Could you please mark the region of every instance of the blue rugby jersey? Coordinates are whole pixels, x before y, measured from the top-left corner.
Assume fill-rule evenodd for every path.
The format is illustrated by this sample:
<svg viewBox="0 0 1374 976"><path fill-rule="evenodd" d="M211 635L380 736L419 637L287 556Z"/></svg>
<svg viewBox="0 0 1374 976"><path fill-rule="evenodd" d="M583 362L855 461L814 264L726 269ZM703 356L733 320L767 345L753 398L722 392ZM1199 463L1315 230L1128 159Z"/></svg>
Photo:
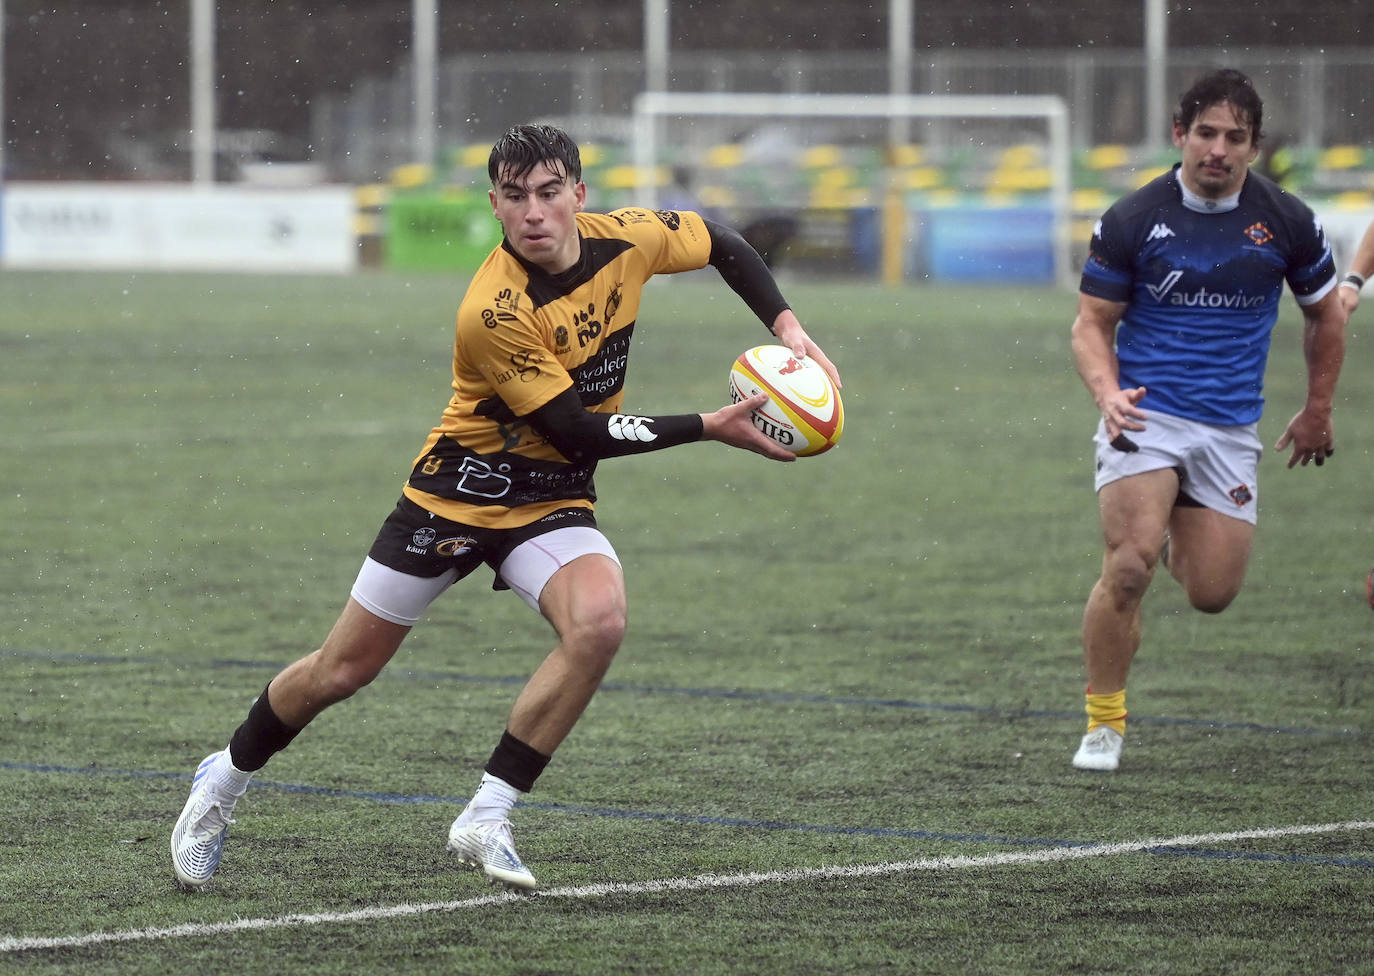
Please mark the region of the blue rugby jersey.
<svg viewBox="0 0 1374 976"><path fill-rule="evenodd" d="M1176 167L1114 204L1096 224L1079 289L1088 295L1128 304L1115 335L1121 388L1147 387L1142 407L1201 422L1229 426L1253 423L1262 415L1264 370L1285 280L1300 304L1316 301L1332 287L1336 270L1329 245L1316 215L1301 201L1254 171L1248 174L1234 210L1202 213L1185 206Z"/></svg>

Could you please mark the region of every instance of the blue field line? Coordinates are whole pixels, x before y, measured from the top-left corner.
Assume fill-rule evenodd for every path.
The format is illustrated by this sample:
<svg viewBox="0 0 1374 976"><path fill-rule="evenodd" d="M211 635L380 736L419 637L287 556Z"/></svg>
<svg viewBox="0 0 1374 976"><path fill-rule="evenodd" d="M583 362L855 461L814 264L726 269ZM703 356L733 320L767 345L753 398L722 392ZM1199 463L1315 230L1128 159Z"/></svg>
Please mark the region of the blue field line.
<svg viewBox="0 0 1374 976"><path fill-rule="evenodd" d="M1008 719L1042 718L1083 720L1083 710L1032 709L932 702L906 699L710 688L640 685L609 681L600 685L603 692L674 696L781 704L838 705L972 714ZM1274 726L1251 722L1228 721L1215 719L1143 715L1132 712L1131 724L1196 727L1217 730L1305 736L1365 737L1365 732L1351 728L1331 729L1296 726ZM509 686L522 686L528 675L488 676L439 671L423 671L394 668L383 671L381 679L444 682ZM80 653L29 652L6 650L0 656L57 662L85 663L175 665L173 659L145 656L96 655ZM214 658L208 665L216 668L279 671L283 663Z"/></svg>
<svg viewBox="0 0 1374 976"><path fill-rule="evenodd" d="M786 832L1024 847L1093 848L1101 842L1039 837L1021 837L941 832L911 829L805 824L747 818L697 815L520 801L520 808L567 815ZM252 787L302 795L363 800L385 804L412 805L444 805L459 809L466 805L469 797L393 793L338 789L255 779ZM1143 850L1151 854L1216 859L1322 865L1374 869L1374 859L1221 850L1198 848L1154 847ZM96 775L154 780L187 781L192 774L142 770L109 769L0 761L0 769L38 773Z"/></svg>

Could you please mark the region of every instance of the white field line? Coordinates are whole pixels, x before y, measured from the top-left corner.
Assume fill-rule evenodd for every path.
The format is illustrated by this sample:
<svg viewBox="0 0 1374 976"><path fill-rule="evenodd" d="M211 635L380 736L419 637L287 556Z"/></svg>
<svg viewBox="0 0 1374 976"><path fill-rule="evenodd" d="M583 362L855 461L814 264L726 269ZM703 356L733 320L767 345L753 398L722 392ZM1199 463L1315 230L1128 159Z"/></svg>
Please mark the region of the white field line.
<svg viewBox="0 0 1374 976"><path fill-rule="evenodd" d="M338 913L301 914L210 923L190 923L174 926L57 937L0 937L0 954L56 948L80 948L96 944L204 937L227 933L341 923L366 922L515 903L529 903L542 899L585 899L756 886L762 884L828 881L926 871L945 871L1057 862L1137 853L1163 847L1193 847L1249 840L1374 829L1374 821L1352 821L1337 823L1280 827L1190 835L1078 847L1058 847L976 856L962 856L860 865L847 865L725 875L709 875L636 882L594 884L537 891L528 895L507 893L478 896L461 900L373 907Z"/></svg>

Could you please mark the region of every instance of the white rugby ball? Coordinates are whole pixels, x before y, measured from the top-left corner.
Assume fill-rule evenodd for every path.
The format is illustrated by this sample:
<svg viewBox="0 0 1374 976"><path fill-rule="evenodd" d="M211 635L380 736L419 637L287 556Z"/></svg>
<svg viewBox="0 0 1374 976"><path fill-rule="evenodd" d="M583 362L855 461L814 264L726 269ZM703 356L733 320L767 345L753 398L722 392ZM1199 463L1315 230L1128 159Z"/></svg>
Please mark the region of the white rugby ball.
<svg viewBox="0 0 1374 976"><path fill-rule="evenodd" d="M843 405L838 391L824 369L811 358L798 359L788 348L776 344L753 347L737 357L730 371L731 402L739 402L761 392L768 394L770 400L752 414L755 426L768 437L800 456L813 456L829 450L841 438L844 422Z"/></svg>

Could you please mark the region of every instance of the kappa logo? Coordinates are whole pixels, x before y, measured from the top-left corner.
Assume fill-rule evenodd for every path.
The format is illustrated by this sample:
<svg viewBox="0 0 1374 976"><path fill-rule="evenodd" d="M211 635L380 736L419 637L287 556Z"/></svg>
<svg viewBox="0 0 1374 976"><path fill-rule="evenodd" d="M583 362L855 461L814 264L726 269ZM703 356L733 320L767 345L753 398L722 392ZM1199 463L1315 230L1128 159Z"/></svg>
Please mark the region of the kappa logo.
<svg viewBox="0 0 1374 976"><path fill-rule="evenodd" d="M624 441L635 441L647 443L656 440L658 436L650 429L651 419L644 417L615 414L608 419L608 432L613 439Z"/></svg>
<svg viewBox="0 0 1374 976"><path fill-rule="evenodd" d="M1183 270L1172 270L1158 285L1147 285L1146 287L1152 297L1158 302L1162 302L1168 294L1183 276Z"/></svg>
<svg viewBox="0 0 1374 976"><path fill-rule="evenodd" d="M1147 236L1147 241L1160 240L1170 237L1176 237L1175 233L1166 223L1156 223Z"/></svg>

